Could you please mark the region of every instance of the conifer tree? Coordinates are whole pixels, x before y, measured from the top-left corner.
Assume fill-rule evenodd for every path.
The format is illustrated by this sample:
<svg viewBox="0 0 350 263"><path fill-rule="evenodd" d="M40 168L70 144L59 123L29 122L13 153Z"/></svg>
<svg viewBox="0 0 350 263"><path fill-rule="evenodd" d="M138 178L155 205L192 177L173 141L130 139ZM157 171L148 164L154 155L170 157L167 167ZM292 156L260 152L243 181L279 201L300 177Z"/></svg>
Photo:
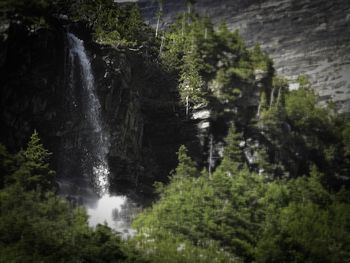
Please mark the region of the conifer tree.
<svg viewBox="0 0 350 263"><path fill-rule="evenodd" d="M158 9L156 13L157 19L156 29L155 36L157 39L158 35L160 23L163 15L163 12L164 0L156 0L156 1L158 5Z"/></svg>
<svg viewBox="0 0 350 263"><path fill-rule="evenodd" d="M141 31L143 27L143 20L142 15L139 8L135 5L129 10L128 15L127 15L125 20L124 27L125 34L128 39L135 40L139 38L140 38Z"/></svg>
<svg viewBox="0 0 350 263"><path fill-rule="evenodd" d="M239 145L242 140L241 134L238 133L234 125L232 125L229 130L226 139L225 138L226 145L224 149L224 156L221 166L220 164L220 169L224 172L229 175L234 175L232 174L236 172L241 168L242 168L244 163L243 160L243 156L242 151L239 146Z"/></svg>
<svg viewBox="0 0 350 263"><path fill-rule="evenodd" d="M201 68L199 55L196 49L192 49L194 50L189 51L184 55L183 60L183 64L181 69L180 84L180 92L182 99L185 103L186 107L186 115L190 114L189 113L190 103L197 103L202 102L204 93L203 92L204 82L200 73L200 68Z"/></svg>
<svg viewBox="0 0 350 263"><path fill-rule="evenodd" d="M273 177L274 171L274 167L272 163L271 162L268 151L267 150L263 145L261 145L257 152L257 162L258 170L260 175L264 175L269 177Z"/></svg>
<svg viewBox="0 0 350 263"><path fill-rule="evenodd" d="M187 10L188 14L190 15L191 14L193 5L196 3L196 0L186 0Z"/></svg>
<svg viewBox="0 0 350 263"><path fill-rule="evenodd" d="M259 44L256 44L252 50L250 52L250 58L252 62L254 69L257 69L265 71L270 70L268 69L272 66L272 62L271 60L266 53L263 52Z"/></svg>
<svg viewBox="0 0 350 263"><path fill-rule="evenodd" d="M28 190L33 190L38 188L44 191L50 190L54 190L54 178L55 172L49 168L49 159L51 154L43 145L40 140L38 133L34 131L27 146L26 150L19 153L18 157L20 164L20 168L15 172L14 177L19 184L23 187Z"/></svg>
<svg viewBox="0 0 350 263"><path fill-rule="evenodd" d="M187 152L187 148L183 145L181 145L178 151L178 165L175 171L177 176L190 177L194 177L198 175L198 171L196 167L195 162L188 156Z"/></svg>
<svg viewBox="0 0 350 263"><path fill-rule="evenodd" d="M311 84L307 76L303 74L302 74L298 76L297 81L299 85L300 88L308 90L311 90Z"/></svg>

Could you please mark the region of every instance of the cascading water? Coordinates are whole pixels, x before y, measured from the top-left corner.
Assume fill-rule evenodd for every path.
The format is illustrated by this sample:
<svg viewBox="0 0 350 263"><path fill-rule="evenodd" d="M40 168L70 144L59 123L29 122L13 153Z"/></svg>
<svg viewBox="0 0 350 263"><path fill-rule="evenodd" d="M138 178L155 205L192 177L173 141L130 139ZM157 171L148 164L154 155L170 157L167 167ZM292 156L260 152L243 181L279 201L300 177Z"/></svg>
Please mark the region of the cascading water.
<svg viewBox="0 0 350 263"><path fill-rule="evenodd" d="M91 225L107 222L112 227L122 232L125 237L132 231L129 227L128 220L129 214L127 210L130 204L125 196L110 196L109 191L109 176L110 172L107 159L109 147L109 137L107 133L103 128L101 113L101 105L96 93L94 77L92 71L90 61L85 50L84 45L82 40L78 39L75 35L68 33L67 37L69 46L69 87L73 94L78 94L79 99L75 98L73 102L75 110L81 111L80 115L83 120L85 138L83 138L79 144L82 154L82 177L91 178L89 187L98 195L98 199L95 203L85 202L84 205L87 206L87 210L90 217L89 221ZM85 200L83 195L81 199Z"/></svg>
<svg viewBox="0 0 350 263"><path fill-rule="evenodd" d="M104 194L108 189L108 183L109 169L107 161L108 145L108 137L102 128L101 113L101 106L96 94L94 81L94 77L92 73L90 62L88 58L82 41L72 34L68 32L69 52L70 65L72 65L71 80L74 80L76 72L73 67L76 65L75 60L77 60L80 70L80 78L82 90L81 94L82 98L82 109L84 116L86 119L86 125L90 130L90 141L91 139L94 147L88 147L89 151L85 157L92 169L93 179L95 187L99 194ZM70 85L74 88L75 82L71 81Z"/></svg>

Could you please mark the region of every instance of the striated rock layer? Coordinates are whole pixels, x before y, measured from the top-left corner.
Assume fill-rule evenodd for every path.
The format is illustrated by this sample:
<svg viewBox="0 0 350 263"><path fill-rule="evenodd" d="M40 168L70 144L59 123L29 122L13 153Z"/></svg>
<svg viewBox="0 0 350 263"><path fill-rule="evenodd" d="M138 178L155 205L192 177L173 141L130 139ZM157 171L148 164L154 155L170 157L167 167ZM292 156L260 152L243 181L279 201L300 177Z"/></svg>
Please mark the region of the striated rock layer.
<svg viewBox="0 0 350 263"><path fill-rule="evenodd" d="M268 52L275 62L275 67L278 73L294 81L299 74L306 74L309 78L322 100L333 100L338 106L341 111L350 111L350 1L346 0L247 0L198 0L195 8L199 13L209 15L217 25L222 19L228 23L231 29L238 29L250 47L259 42L263 49ZM168 24L178 13L187 10L185 0L165 0L163 26ZM156 24L155 13L158 7L150 0L140 0L140 5L146 17L151 24ZM298 88L292 81L291 88Z"/></svg>

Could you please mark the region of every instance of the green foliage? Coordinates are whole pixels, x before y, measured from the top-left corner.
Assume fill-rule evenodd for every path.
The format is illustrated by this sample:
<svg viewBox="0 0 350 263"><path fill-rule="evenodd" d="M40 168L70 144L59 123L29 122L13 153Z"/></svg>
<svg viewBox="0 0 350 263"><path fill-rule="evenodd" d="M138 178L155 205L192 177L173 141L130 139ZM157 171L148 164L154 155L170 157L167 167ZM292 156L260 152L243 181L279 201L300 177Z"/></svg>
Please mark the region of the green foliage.
<svg viewBox="0 0 350 263"><path fill-rule="evenodd" d="M10 155L1 144L0 149L0 169L3 177L0 193L0 254L1 262L75 262L89 262L93 263L106 262L145 262L131 248L126 249L117 234L107 226L99 225L94 229L90 228L87 223L88 217L84 208L79 207L75 208L65 200L53 193L53 180L54 173L50 170L47 162L50 154L41 144L38 134L34 132L25 150L16 155Z"/></svg>
<svg viewBox="0 0 350 263"><path fill-rule="evenodd" d="M161 184L158 188L160 200L140 214L133 223L138 232L134 240L142 253L146 253L151 261L160 262L201 262L203 250L218 249L231 260L250 262L345 262L349 260L348 249L349 242L348 233L349 200L347 191L335 193L340 187L333 187L334 178L345 178L349 170L348 153L348 126L345 119L336 117L330 107L317 106L318 97L312 92L307 78L299 77L300 90L288 92L288 81L282 77L272 75L272 62L258 45L249 51L237 32L231 32L224 23L215 31L209 21L191 14L185 14L176 21L165 35L165 50L162 55L163 63L178 72L180 81L179 90L183 99L192 96L194 103L202 103L198 98L204 98L205 103L219 102L214 105L218 116L225 116L219 104L228 105L237 109L236 114L231 116L229 121L238 123L244 132L253 127L249 136L256 131L259 135L254 138L258 143L254 151L254 163L248 168L239 145L244 134L239 134L234 127L229 129L222 161L209 179L206 170L200 176L184 147L179 150L179 164L168 185ZM256 73L269 74L260 84L260 101L258 117L254 126L254 118L242 116L247 110L248 98L256 94ZM193 87L190 91L184 88Z"/></svg>
<svg viewBox="0 0 350 263"><path fill-rule="evenodd" d="M267 96L265 91L262 91L260 95L259 105L258 110L258 117L260 117L261 112L263 112L267 110L268 108Z"/></svg>
<svg viewBox="0 0 350 263"><path fill-rule="evenodd" d="M165 33L164 50L161 57L165 66L171 69L175 69L179 75L179 89L181 97L184 103L189 99L191 104L208 104L212 95L222 103L234 105L239 100L245 100L250 96L253 89L254 77L254 70L257 64L261 65L266 64L265 68L269 68L270 63L266 55L256 49L249 51L245 46L243 41L239 35L238 31L231 32L224 22L216 32L208 17L200 17L195 14L183 14L170 26L170 30Z"/></svg>
<svg viewBox="0 0 350 263"><path fill-rule="evenodd" d="M323 128L329 126L329 122L331 121L331 116L328 110L317 105L317 96L311 91L304 89L299 89L289 93L286 97L286 106L285 106L288 117L292 123L295 126L302 131L307 133L313 131L322 132Z"/></svg>
<svg viewBox="0 0 350 263"><path fill-rule="evenodd" d="M161 231L157 230L157 232L140 230L140 235L133 239L132 245L138 247L142 252L146 254L145 258L151 262L158 263L168 262L171 263L190 263L194 262L205 263L210 263L214 262L218 263L237 262L241 262L241 261L222 252L218 246L213 241L205 248L203 248L193 245L193 243L185 239L183 239L170 233L165 230Z"/></svg>
<svg viewBox="0 0 350 263"><path fill-rule="evenodd" d="M143 253L147 254L149 259L153 262L231 262L232 257L220 251L216 242L208 237L202 232L205 228L206 224L213 224L213 216L216 211L210 206L205 206L215 202L212 189L207 183L206 178L202 177L195 177L183 176L183 171L189 167L194 165L184 151L185 147L181 147L179 151L179 165L176 170L177 172L171 179L171 183L167 186L162 188L160 201L147 210L134 221L134 227L139 231L135 239L136 245ZM188 165L183 164L190 162ZM202 244L198 246L194 244Z"/></svg>
<svg viewBox="0 0 350 263"><path fill-rule="evenodd" d="M151 46L156 45L153 38L153 32L150 27L146 26L139 10L136 4L125 5L121 6L112 0L95 0L97 1L83 0L78 1L58 0L51 1L45 0L22 0L16 1L10 0L6 0L0 3L0 11L9 19L23 22L23 24L28 26L32 29L36 29L44 27L49 27L54 18L62 14L67 15L69 19L85 23L91 30L95 41L102 44L106 44L116 46L139 46L144 45Z"/></svg>
<svg viewBox="0 0 350 263"><path fill-rule="evenodd" d="M320 182L321 175L317 170L313 169L310 177L305 177L290 181L288 184L279 184L275 183L269 188L274 191L269 191L265 201L269 206L269 212L264 224L264 232L260 241L257 247L257 262L346 262L350 259L349 248L349 240L346 236L349 231L348 219L350 215L349 204L343 201L337 200L335 195L330 193L324 188Z"/></svg>
<svg viewBox="0 0 350 263"><path fill-rule="evenodd" d="M256 44L258 45L253 46L255 47L251 50L250 54L250 58L255 69L259 69L264 71L268 71L271 66L272 68L272 62L268 55L262 51L260 45Z"/></svg>
<svg viewBox="0 0 350 263"><path fill-rule="evenodd" d="M55 185L54 178L55 172L50 169L48 161L51 153L47 151L41 143L37 132L35 131L32 135L30 140L25 151L19 153L17 157L19 161L19 166L17 170L13 173L12 178L19 185L27 190L33 190L37 188L43 191L54 190Z"/></svg>
<svg viewBox="0 0 350 263"><path fill-rule="evenodd" d="M249 171L245 165L239 146L240 136L235 129L231 128L228 133L222 162L209 179L206 171L199 176L180 176L176 174L189 174L184 167L194 167L183 146L179 152L179 165L169 184L159 187L161 199L150 208L141 213L134 222L134 227L139 231L134 241L142 252L148 254L150 260L156 262L206 262L199 251L216 249L225 253L214 256L228 256L225 262L230 260L246 262L346 262L350 260L349 247L350 243L349 234L350 200L348 191L343 188L338 192L327 189L327 175L323 173L314 165L310 168L309 175L288 180L262 176ZM264 169L263 174L271 175L275 173L278 167L267 154L262 151L259 166ZM280 107L274 105L263 114L274 114L275 124L276 135L282 137L279 127L284 122L279 117L278 111L284 110L283 101ZM277 138L276 145L283 139ZM211 258L213 262L219 259Z"/></svg>
<svg viewBox="0 0 350 263"><path fill-rule="evenodd" d="M0 253L2 258L7 262L36 262L43 260L46 262L52 262L56 259L63 259L59 262L64 262L64 258L69 259L72 263L80 257L76 252L80 250L79 244L73 244L75 238L82 239L84 233L75 232L79 230L88 232L88 228L84 229L79 228L75 230L75 219L72 214L67 203L51 193L47 193L44 197L39 193L35 191L26 191L22 188L18 186L13 186L1 191L1 211L7 213L1 213L0 225L1 241L3 245Z"/></svg>
<svg viewBox="0 0 350 263"><path fill-rule="evenodd" d="M1 243L0 256L4 262L83 262L122 262L126 257L119 247L121 247L119 237L106 226L97 226L96 230L91 229L86 222L88 218L85 211L81 208L74 209L64 200L49 192L44 195L36 191L27 191L17 186L11 186L1 192L1 211L0 222Z"/></svg>
<svg viewBox="0 0 350 263"><path fill-rule="evenodd" d="M216 251L210 259L214 262L242 261L247 262L347 262L349 258L349 223L350 211L348 193L344 190L336 194L328 191L322 184L325 176L313 166L310 175L288 181L273 181L269 183L264 182L264 178L245 169L237 169L235 162L224 164L236 172L229 175L219 166L210 180L205 172L199 177L189 177L173 176L168 186L162 186L161 199L150 208L140 214L134 222L134 227L139 231L134 240L137 247L153 262L211 262L206 260L210 256L203 251ZM224 155L232 152L227 150ZM226 251L222 254L217 251Z"/></svg>
<svg viewBox="0 0 350 263"><path fill-rule="evenodd" d="M198 177L182 176L184 163L188 162L188 156L183 154L184 147L179 152L179 156L186 156L181 160L174 176L168 186L162 187L160 200L152 208L147 210L134 221L134 226L138 231L137 240L139 245L144 250L158 251L160 259L155 262L161 262L165 256L161 253L180 254L175 251L181 244L185 244L185 251L181 251L180 255L175 256L174 262L183 262L179 259L189 253L187 249L196 251L211 250L215 248L223 248L225 253L217 252L213 255L216 261L212 262L221 262L218 258L234 259L239 256L248 262L253 258L256 239L255 234L262 216L259 200L264 190L262 178L245 170L239 171L237 165L239 154L234 145L237 138L233 129L227 140L229 143L225 152L228 156L225 166L235 174L227 175L224 168L217 170L210 181L206 172ZM191 252L192 257L183 259L184 263L199 260L197 252ZM190 164L185 166L194 166ZM206 260L202 262L211 262Z"/></svg>
<svg viewBox="0 0 350 263"><path fill-rule="evenodd" d="M181 69L180 82L179 87L181 96L183 101L189 100L195 104L203 102L204 94L203 90L204 82L199 72L201 66L196 55L194 51L193 51L186 54L183 59L184 64L182 65Z"/></svg>
<svg viewBox="0 0 350 263"><path fill-rule="evenodd" d="M224 151L224 157L221 164L220 168L223 172L229 174L227 175L233 174L238 171L239 168L242 168L243 160L243 155L239 145L242 140L241 134L238 134L234 125L232 125L229 130L225 141L226 145Z"/></svg>
<svg viewBox="0 0 350 263"><path fill-rule="evenodd" d="M273 79L272 83L273 87L278 88L286 88L288 85L288 80L281 76L274 76Z"/></svg>
<svg viewBox="0 0 350 263"><path fill-rule="evenodd" d="M335 115L333 109L327 106L322 107L317 104L318 98L311 90L299 89L299 90L288 93L285 99L287 118L295 132L300 136L299 140L303 142L306 151L313 154L309 158L321 169L326 173L329 178L336 176L347 176L349 169L349 156L347 156L346 140L345 142L347 127L347 119Z"/></svg>
<svg viewBox="0 0 350 263"><path fill-rule="evenodd" d="M72 15L76 20L82 20L87 22L94 31L94 38L98 43L118 46L119 45L130 45L132 46L144 44L149 41L152 36L149 28L147 28L143 21L140 11L136 5L128 5L122 7L110 0L101 0L97 1L82 1L75 3L71 9Z"/></svg>
<svg viewBox="0 0 350 263"><path fill-rule="evenodd" d="M231 32L223 22L217 32L208 18L201 18L192 11L179 17L164 35L163 51L159 55L163 67L178 77L180 98L190 106L202 103L213 109L213 117L225 118L225 124L237 122L240 133L233 126L228 131L222 161L209 178L205 169L200 174L195 162L190 157L185 146L181 146L177 154L179 162L168 184L156 184L160 199L136 218L134 225L138 232L134 238L125 243L107 226L100 225L93 229L88 226L86 211L80 207L74 208L67 202L55 195L54 173L48 165L50 153L43 147L36 131L25 149L16 155L9 154L4 147L0 146L0 171L2 176L0 183L0 258L6 262L214 262L350 262L350 194L347 189L350 171L350 130L348 117L335 115L333 108L318 106L318 98L311 90L311 86L305 75L298 78L300 90L287 92L288 81L273 74L272 62L258 45L248 50L237 31ZM12 15L19 11L26 17L26 4L34 11L35 21L40 21L60 9L65 10L78 21L82 20L90 26L97 42L104 44L154 47L153 32L143 24L139 10L133 5L120 6L109 0L87 1L75 1L70 8L65 1L7 1L0 4ZM254 154L255 162L248 167L239 144L243 138L254 139L255 146L247 145ZM260 101L258 118L256 105L250 102L255 96ZM256 74L266 75L260 81Z"/></svg>
<svg viewBox="0 0 350 263"><path fill-rule="evenodd" d="M188 14L180 16L180 17L171 28L171 30L165 34L164 48L165 52L162 53L162 59L164 64L169 68L178 70L179 76L179 89L182 100L185 103L197 104L205 102L206 89L205 80L203 74L207 66L203 59L202 52L206 52L202 47L209 41L205 40L213 32L212 25L208 24L207 20L197 18ZM208 29L209 25L211 28Z"/></svg>
<svg viewBox="0 0 350 263"><path fill-rule="evenodd" d="M176 176L187 177L193 177L197 175L198 175L198 171L193 160L187 155L187 150L185 146L183 145L181 146L180 147L178 153L178 160L179 162L175 172L176 172Z"/></svg>
<svg viewBox="0 0 350 263"><path fill-rule="evenodd" d="M288 176L292 177L301 175L309 172L310 164L315 164L325 175L329 184L337 187L341 184L340 180L346 180L349 169L349 157L347 154L346 138L347 130L347 118L336 114L331 106L322 106L318 105L318 98L310 88L305 88L309 85L307 80L300 89L291 91L286 90L287 83L283 78L275 77L272 82L275 92L271 92L270 105L266 105L265 95L261 99L261 103L257 128L263 132L270 145L265 144L263 148L268 149L269 155L265 164L271 168L269 173L275 177Z"/></svg>
<svg viewBox="0 0 350 263"><path fill-rule="evenodd" d="M302 74L303 75L299 75L297 79L297 80L299 84L301 89L310 89L311 87L310 81L309 80L307 76Z"/></svg>

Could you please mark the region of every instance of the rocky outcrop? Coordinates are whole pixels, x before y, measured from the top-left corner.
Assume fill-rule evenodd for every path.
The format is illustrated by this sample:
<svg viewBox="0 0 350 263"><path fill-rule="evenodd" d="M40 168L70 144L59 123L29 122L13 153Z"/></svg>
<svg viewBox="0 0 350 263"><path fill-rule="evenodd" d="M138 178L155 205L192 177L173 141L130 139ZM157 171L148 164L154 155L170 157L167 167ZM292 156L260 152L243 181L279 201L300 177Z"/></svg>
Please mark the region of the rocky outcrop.
<svg viewBox="0 0 350 263"><path fill-rule="evenodd" d="M232 1L226 0L199 0L195 6L197 12L211 16L216 25L224 19L232 29L238 29L250 47L257 43L261 43L262 47L273 58L277 72L289 78L292 82L291 88L298 88L293 82L299 74L306 74L310 79L315 89L323 100L333 100L342 111L350 111L350 2L346 0L336 0L332 1L322 0L247 0ZM178 13L187 11L185 0L165 0L163 27L167 25ZM150 0L140 0L139 3L148 21L152 24L156 23L155 17L156 5Z"/></svg>
<svg viewBox="0 0 350 263"><path fill-rule="evenodd" d="M21 23L8 25L1 43L2 48L0 52L1 110L0 120L2 124L0 135L0 141L8 146L13 151L23 147L33 130L37 129L45 144L53 154L53 164L59 175L72 181L78 180L77 187L86 181L86 178L80 178L83 155L89 153L82 146L89 137L90 132L85 124L83 114L76 102L79 95L78 89L73 91L69 83L69 55L67 41L67 30L74 32L79 38L84 40L84 45L90 59L98 95L102 109L103 126L110 138L108 158L111 174L111 190L123 193L137 192L139 196L148 195L153 191L152 186L155 180L162 181L166 180L170 170L177 165L176 151L181 143L196 144L195 130L190 121L186 120L185 113L180 104L176 80L168 73L163 71L154 57L150 56L144 48L139 50L99 45L92 41L86 28L81 25L69 25L66 20L63 27L59 22L46 28L31 31Z"/></svg>
<svg viewBox="0 0 350 263"><path fill-rule="evenodd" d="M190 132L192 124L185 121L183 108L180 104L176 80L170 75L162 70L160 66L152 57L148 56L146 50L133 50L127 49L119 50L111 47L92 45L90 48L95 79L102 102L103 114L106 126L110 135L110 144L109 160L111 171L114 175L114 188L119 190L130 189L130 182L135 191L144 190L146 185L151 186L155 180L162 181L167 178L169 173L176 165L176 151L181 143L195 141L194 131Z"/></svg>
<svg viewBox="0 0 350 263"><path fill-rule="evenodd" d="M0 119L2 127L0 134L1 142L6 143L11 150L15 150L23 146L34 128L45 134L44 143L48 143L59 127L59 117L62 113L62 106L59 104L64 100L65 94L61 91L64 84L65 66L65 34L63 28L55 27L48 29L41 28L33 32L28 29L26 25L19 23L12 23L11 25L5 21L1 26L8 29L1 34L3 37L1 43L0 55L1 59L0 70L1 115ZM54 149L58 146L54 143L50 149Z"/></svg>

